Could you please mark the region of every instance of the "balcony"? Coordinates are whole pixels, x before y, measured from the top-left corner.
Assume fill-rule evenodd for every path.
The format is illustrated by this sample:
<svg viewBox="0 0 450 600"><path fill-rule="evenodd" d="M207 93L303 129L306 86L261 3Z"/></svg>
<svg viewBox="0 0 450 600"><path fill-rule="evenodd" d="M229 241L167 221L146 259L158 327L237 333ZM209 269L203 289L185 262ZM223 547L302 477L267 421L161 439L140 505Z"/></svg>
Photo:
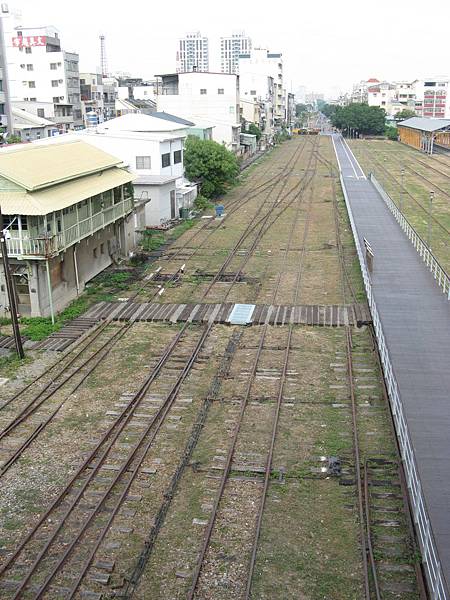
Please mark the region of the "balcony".
<svg viewBox="0 0 450 600"><path fill-rule="evenodd" d="M133 202L131 198L127 198L112 206L83 220L55 235L51 235L33 238L26 238L26 232L22 232L22 237L17 236L17 232L13 231L11 236L7 241L7 245L8 255L13 258L28 258L42 260L56 255L65 250L82 239L87 237L109 225L128 214L133 208Z"/></svg>

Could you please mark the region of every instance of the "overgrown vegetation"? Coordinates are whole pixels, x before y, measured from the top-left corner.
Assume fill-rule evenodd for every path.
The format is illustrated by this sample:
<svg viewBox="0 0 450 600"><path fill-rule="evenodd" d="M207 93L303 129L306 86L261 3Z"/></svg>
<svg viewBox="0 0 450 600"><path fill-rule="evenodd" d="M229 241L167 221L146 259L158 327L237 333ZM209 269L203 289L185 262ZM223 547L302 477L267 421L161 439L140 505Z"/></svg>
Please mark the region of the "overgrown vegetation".
<svg viewBox="0 0 450 600"><path fill-rule="evenodd" d="M259 141L262 135L262 132L260 128L254 123L250 123L249 127L248 128L247 133L251 134L256 136L257 141Z"/></svg>
<svg viewBox="0 0 450 600"><path fill-rule="evenodd" d="M200 211L204 211L213 208L213 203L203 196L199 194L196 198L194 202L194 205L196 209Z"/></svg>
<svg viewBox="0 0 450 600"><path fill-rule="evenodd" d="M195 223L195 219L187 219L169 231L149 230L145 230L141 244L143 250L152 252L156 250L166 243L176 240L179 237L186 231L192 227ZM205 199L206 202L209 202Z"/></svg>
<svg viewBox="0 0 450 600"><path fill-rule="evenodd" d="M386 126L385 130L385 134L388 139L393 141L397 141L398 139L398 131L396 127L390 126Z"/></svg>
<svg viewBox="0 0 450 600"><path fill-rule="evenodd" d="M188 136L184 154L184 161L186 174L187 178L200 184L201 194L207 198L214 198L224 193L230 186L234 184L239 173L239 168L237 159L235 155L220 144L211 140L202 140L194 136Z"/></svg>
<svg viewBox="0 0 450 600"><path fill-rule="evenodd" d="M87 285L85 292L65 309L55 317L55 322L53 325L50 317L22 317L20 320L20 330L22 335L33 341L39 341L47 337L64 326L64 324L76 318L85 312L91 304L96 302L112 300L114 292L127 288L131 276L131 272L123 272L107 271L99 275ZM11 322L7 319L2 319L1 325L5 325Z"/></svg>

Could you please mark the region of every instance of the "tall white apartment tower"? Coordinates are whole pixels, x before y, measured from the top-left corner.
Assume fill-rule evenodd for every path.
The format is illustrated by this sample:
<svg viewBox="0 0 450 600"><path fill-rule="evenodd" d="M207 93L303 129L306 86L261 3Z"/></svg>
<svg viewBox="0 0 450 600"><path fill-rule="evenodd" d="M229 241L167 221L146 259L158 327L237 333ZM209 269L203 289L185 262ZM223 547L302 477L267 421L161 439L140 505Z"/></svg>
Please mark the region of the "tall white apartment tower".
<svg viewBox="0 0 450 600"><path fill-rule="evenodd" d="M196 71L209 72L209 51L208 38L201 35L200 31L193 33L188 33L186 37L178 39L178 45L176 57L177 64L176 69L177 72L189 72Z"/></svg>
<svg viewBox="0 0 450 600"><path fill-rule="evenodd" d="M237 32L228 37L221 37L221 71L224 73L239 73L239 56L242 54L249 54L252 48L252 42L250 37L246 36L244 32Z"/></svg>

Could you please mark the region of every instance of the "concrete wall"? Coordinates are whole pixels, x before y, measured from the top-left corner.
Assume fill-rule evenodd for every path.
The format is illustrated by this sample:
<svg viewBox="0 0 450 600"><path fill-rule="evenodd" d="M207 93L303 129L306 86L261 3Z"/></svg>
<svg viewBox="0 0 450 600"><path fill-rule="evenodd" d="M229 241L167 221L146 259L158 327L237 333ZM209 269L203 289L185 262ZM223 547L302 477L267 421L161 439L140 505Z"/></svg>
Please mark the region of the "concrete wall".
<svg viewBox="0 0 450 600"><path fill-rule="evenodd" d="M147 194L150 199L145 205L145 226L159 226L161 222L172 218L171 211L170 192L176 190L175 180L168 183L160 185L135 185L135 192L139 195L136 197L140 198L142 193ZM175 200L175 218L179 216L177 200Z"/></svg>

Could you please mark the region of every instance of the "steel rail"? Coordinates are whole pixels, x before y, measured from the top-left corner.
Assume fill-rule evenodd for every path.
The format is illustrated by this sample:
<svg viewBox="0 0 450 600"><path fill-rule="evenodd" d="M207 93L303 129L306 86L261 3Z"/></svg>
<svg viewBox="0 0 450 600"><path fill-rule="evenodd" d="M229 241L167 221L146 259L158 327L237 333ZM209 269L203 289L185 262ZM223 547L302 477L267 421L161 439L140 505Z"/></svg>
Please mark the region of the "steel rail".
<svg viewBox="0 0 450 600"><path fill-rule="evenodd" d="M63 490L60 493L15 550L12 555L4 565L0 566L0 577L9 568L24 549L26 545L32 538L40 527L49 517L54 509L57 508L80 476L87 468L110 437L113 434L102 454L99 459L97 466L92 470L91 477L98 471L106 458L108 452L133 416L135 411L139 407L139 403L149 388L151 384L156 378L165 364L188 327L188 322L183 327L174 337L164 349L160 358L138 390L123 409L121 413L102 436L88 456L70 479ZM114 432L117 427L118 431Z"/></svg>
<svg viewBox="0 0 450 600"><path fill-rule="evenodd" d="M144 446L141 457L137 459L137 464L132 468L129 480L115 505L107 522L91 548L88 558L84 563L82 569L73 585L69 594L69 599L73 598L90 566L96 552L107 533L114 518L121 507L127 495L132 484L138 475L139 469L149 450L158 432L177 397L179 389L190 371L214 323L210 322L205 328L188 361L161 408L157 418L152 419L148 426L141 436L135 447L126 460L95 507L91 512L87 520L83 524L76 536L58 559L57 563L40 586L33 600L39 600L45 592L60 569L65 563L93 519L101 509L116 484L130 467L133 460L155 424L154 430ZM15 595L13 600L17 600L19 596ZM57 535L52 535L52 542Z"/></svg>
<svg viewBox="0 0 450 600"><path fill-rule="evenodd" d="M262 332L244 395L242 399L240 409L227 455L219 488L215 498L213 507L196 564L187 598L189 600L193 600L196 590L216 520L219 507L230 474L236 446L244 416L257 370L269 326L266 321ZM272 432L272 438L266 462L263 495L258 521L254 544L252 550L252 556L250 568L252 574L257 548L257 538L260 530L265 500L265 494L270 476L274 445L278 424L288 360L292 330L290 326L288 334L288 340L283 369L284 377L281 378L277 400L277 405ZM292 223L289 236L289 242L291 241L301 202L297 207L297 217ZM281 278L281 271L278 276L273 296L276 297ZM251 587L251 578L250 573L246 584ZM285 250L287 254L289 244Z"/></svg>
<svg viewBox="0 0 450 600"><path fill-rule="evenodd" d="M346 326L346 343L347 365L347 371L351 403L352 417L353 445L355 464L356 485L357 489L360 537L362 556L364 580L364 591L366 600L371 600L369 580L369 569L367 559L367 548L365 526L363 495L359 445L356 401L354 388L352 356L352 340L350 328Z"/></svg>
<svg viewBox="0 0 450 600"><path fill-rule="evenodd" d="M272 425L271 438L265 466L263 489L260 502L248 571L244 599L249 600L251 597L251 589L257 554L262 523L272 468L276 437L278 431L279 421L289 361L293 331L293 326L289 324L288 334L281 375L278 388L275 412ZM308 234L314 193L313 176L309 200L302 241L302 249L296 281L293 303L297 304L299 295L304 263L304 258L306 251L306 242ZM293 234L299 218L301 202L297 206L295 218L293 219L285 251L285 259L287 258L292 241ZM282 271L280 270L272 301L274 305L281 281ZM315 155L316 161L314 172L317 168L317 155ZM314 149L311 154L311 158L313 157Z"/></svg>

